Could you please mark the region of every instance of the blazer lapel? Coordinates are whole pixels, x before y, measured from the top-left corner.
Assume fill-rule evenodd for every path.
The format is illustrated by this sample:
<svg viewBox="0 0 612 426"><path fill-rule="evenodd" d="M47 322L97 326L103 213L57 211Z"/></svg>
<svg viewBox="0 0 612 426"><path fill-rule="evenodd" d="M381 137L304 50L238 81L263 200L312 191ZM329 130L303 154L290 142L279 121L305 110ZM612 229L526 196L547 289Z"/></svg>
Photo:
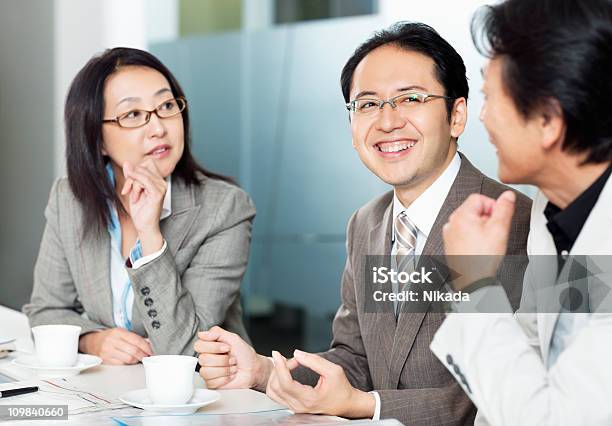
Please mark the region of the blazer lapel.
<svg viewBox="0 0 612 426"><path fill-rule="evenodd" d="M369 314L365 314L366 318L370 317L373 322L373 334L380 339L380 343L379 347L387 364L387 371L391 360L390 355L394 342L394 337L396 322L393 307L385 306L381 303L376 303L376 312ZM389 256L391 251L392 199L382 215L382 221L370 231L369 236L368 249L367 254L375 256L380 256L384 255L386 267L390 268ZM355 271L356 274L361 271ZM386 303L392 304L391 301Z"/></svg>
<svg viewBox="0 0 612 426"><path fill-rule="evenodd" d="M483 176L461 153L461 166L453 184L440 210L428 237L422 253L424 257L419 260L419 267L427 263L429 257L434 256L438 258L444 254L442 235L442 228L450 215L471 193L480 193L481 189ZM394 343L391 358L389 388L396 389L399 383L401 372L415 341L418 332L429 308L430 302L421 301L416 303L410 302L408 306L400 312L394 337ZM436 288L416 286L415 290L422 294L422 290L435 290L444 285L449 272L439 267Z"/></svg>
<svg viewBox="0 0 612 426"><path fill-rule="evenodd" d="M199 199L196 193L196 188L192 186L186 186L181 181L173 180L172 185L172 215L161 221L160 228L163 236L167 243L169 249L173 256L175 256L196 219L200 210Z"/></svg>
<svg viewBox="0 0 612 426"><path fill-rule="evenodd" d="M91 294L92 299L97 301L94 314L102 324L114 324L112 301L112 295L110 277L110 237L106 229L99 235L92 235L81 241L81 229L77 234L80 241L81 264L83 268L84 284L87 288L87 293Z"/></svg>

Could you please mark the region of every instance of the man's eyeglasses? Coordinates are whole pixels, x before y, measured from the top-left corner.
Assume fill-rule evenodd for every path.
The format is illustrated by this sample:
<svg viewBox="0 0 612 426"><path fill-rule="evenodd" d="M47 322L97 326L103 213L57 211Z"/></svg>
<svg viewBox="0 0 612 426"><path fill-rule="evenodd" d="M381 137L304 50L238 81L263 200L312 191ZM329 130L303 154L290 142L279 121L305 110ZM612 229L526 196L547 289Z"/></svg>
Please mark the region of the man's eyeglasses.
<svg viewBox="0 0 612 426"><path fill-rule="evenodd" d="M415 106L423 104L431 99L445 99L452 100L452 98L446 96L429 94L418 92L411 92L409 93L404 93L387 100L383 100L370 98L361 98L353 100L346 104L346 109L358 115L362 115L366 116L373 115L378 111L382 110L385 104L389 104L394 109L399 109L401 111L408 111L414 108Z"/></svg>
<svg viewBox="0 0 612 426"><path fill-rule="evenodd" d="M151 114L155 114L158 118L163 119L172 117L177 115L184 111L187 105L186 99L182 97L174 99L170 99L164 102L151 111L135 109L122 114L112 119L104 119L103 123L115 123L121 127L126 128L136 128L146 125L150 120Z"/></svg>

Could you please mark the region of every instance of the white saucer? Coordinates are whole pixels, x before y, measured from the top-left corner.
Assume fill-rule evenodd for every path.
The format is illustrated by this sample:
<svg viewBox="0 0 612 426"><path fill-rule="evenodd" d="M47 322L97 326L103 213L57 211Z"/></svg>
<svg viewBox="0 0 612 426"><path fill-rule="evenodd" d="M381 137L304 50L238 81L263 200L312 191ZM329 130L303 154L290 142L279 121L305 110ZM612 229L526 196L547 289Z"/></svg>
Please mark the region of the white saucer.
<svg viewBox="0 0 612 426"><path fill-rule="evenodd" d="M16 340L13 338L9 338L1 337L0 335L0 345L2 345L14 342Z"/></svg>
<svg viewBox="0 0 612 426"><path fill-rule="evenodd" d="M85 354L79 354L75 365L70 367L52 367L42 366L36 356L37 355L22 355L11 362L15 365L34 371L39 377L48 378L58 378L74 376L78 375L82 371L99 365L102 363L102 359L96 356Z"/></svg>
<svg viewBox="0 0 612 426"><path fill-rule="evenodd" d="M218 392L205 389L196 389L191 399L186 404L180 405L157 405L153 403L149 396L146 388L128 392L120 396L119 399L126 404L148 411L169 414L189 414L193 413L203 406L211 404L219 400L221 396Z"/></svg>

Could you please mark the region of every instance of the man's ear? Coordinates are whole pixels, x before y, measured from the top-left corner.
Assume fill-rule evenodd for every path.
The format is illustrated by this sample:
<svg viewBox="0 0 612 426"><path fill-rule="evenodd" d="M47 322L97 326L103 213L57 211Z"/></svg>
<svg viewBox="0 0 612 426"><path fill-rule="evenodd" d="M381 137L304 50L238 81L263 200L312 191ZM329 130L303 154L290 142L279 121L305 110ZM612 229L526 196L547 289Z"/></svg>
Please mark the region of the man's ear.
<svg viewBox="0 0 612 426"><path fill-rule="evenodd" d="M462 97L455 100L451 112L450 131L451 137L458 138L462 134L465 128L467 120L468 113L467 108L467 102L465 98Z"/></svg>
<svg viewBox="0 0 612 426"><path fill-rule="evenodd" d="M565 137L566 130L566 126L561 107L559 103L556 99L549 99L542 104L535 112L536 125L541 136L541 144L543 149L547 150L552 148L558 144L562 144Z"/></svg>

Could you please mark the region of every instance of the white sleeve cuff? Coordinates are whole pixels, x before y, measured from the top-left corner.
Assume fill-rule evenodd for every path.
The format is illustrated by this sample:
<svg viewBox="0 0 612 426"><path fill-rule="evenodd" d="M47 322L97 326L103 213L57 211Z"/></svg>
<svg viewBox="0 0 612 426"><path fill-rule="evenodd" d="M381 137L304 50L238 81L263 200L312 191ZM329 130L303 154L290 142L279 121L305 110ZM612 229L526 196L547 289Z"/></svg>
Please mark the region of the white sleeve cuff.
<svg viewBox="0 0 612 426"><path fill-rule="evenodd" d="M493 285L488 285L478 289L473 292L468 294L469 301L459 302L453 302L451 305L451 311L458 313L513 313L513 310L509 302L505 291L501 285L497 284Z"/></svg>
<svg viewBox="0 0 612 426"><path fill-rule="evenodd" d="M373 421L377 421L380 420L381 403L380 398L378 392L372 391L371 392L367 392L369 393L375 397L375 410L374 415L372 418Z"/></svg>
<svg viewBox="0 0 612 426"><path fill-rule="evenodd" d="M158 258L163 253L167 246L165 239L161 249L149 255L141 257L138 259L134 261L131 258L132 264L132 269L137 269Z"/></svg>

